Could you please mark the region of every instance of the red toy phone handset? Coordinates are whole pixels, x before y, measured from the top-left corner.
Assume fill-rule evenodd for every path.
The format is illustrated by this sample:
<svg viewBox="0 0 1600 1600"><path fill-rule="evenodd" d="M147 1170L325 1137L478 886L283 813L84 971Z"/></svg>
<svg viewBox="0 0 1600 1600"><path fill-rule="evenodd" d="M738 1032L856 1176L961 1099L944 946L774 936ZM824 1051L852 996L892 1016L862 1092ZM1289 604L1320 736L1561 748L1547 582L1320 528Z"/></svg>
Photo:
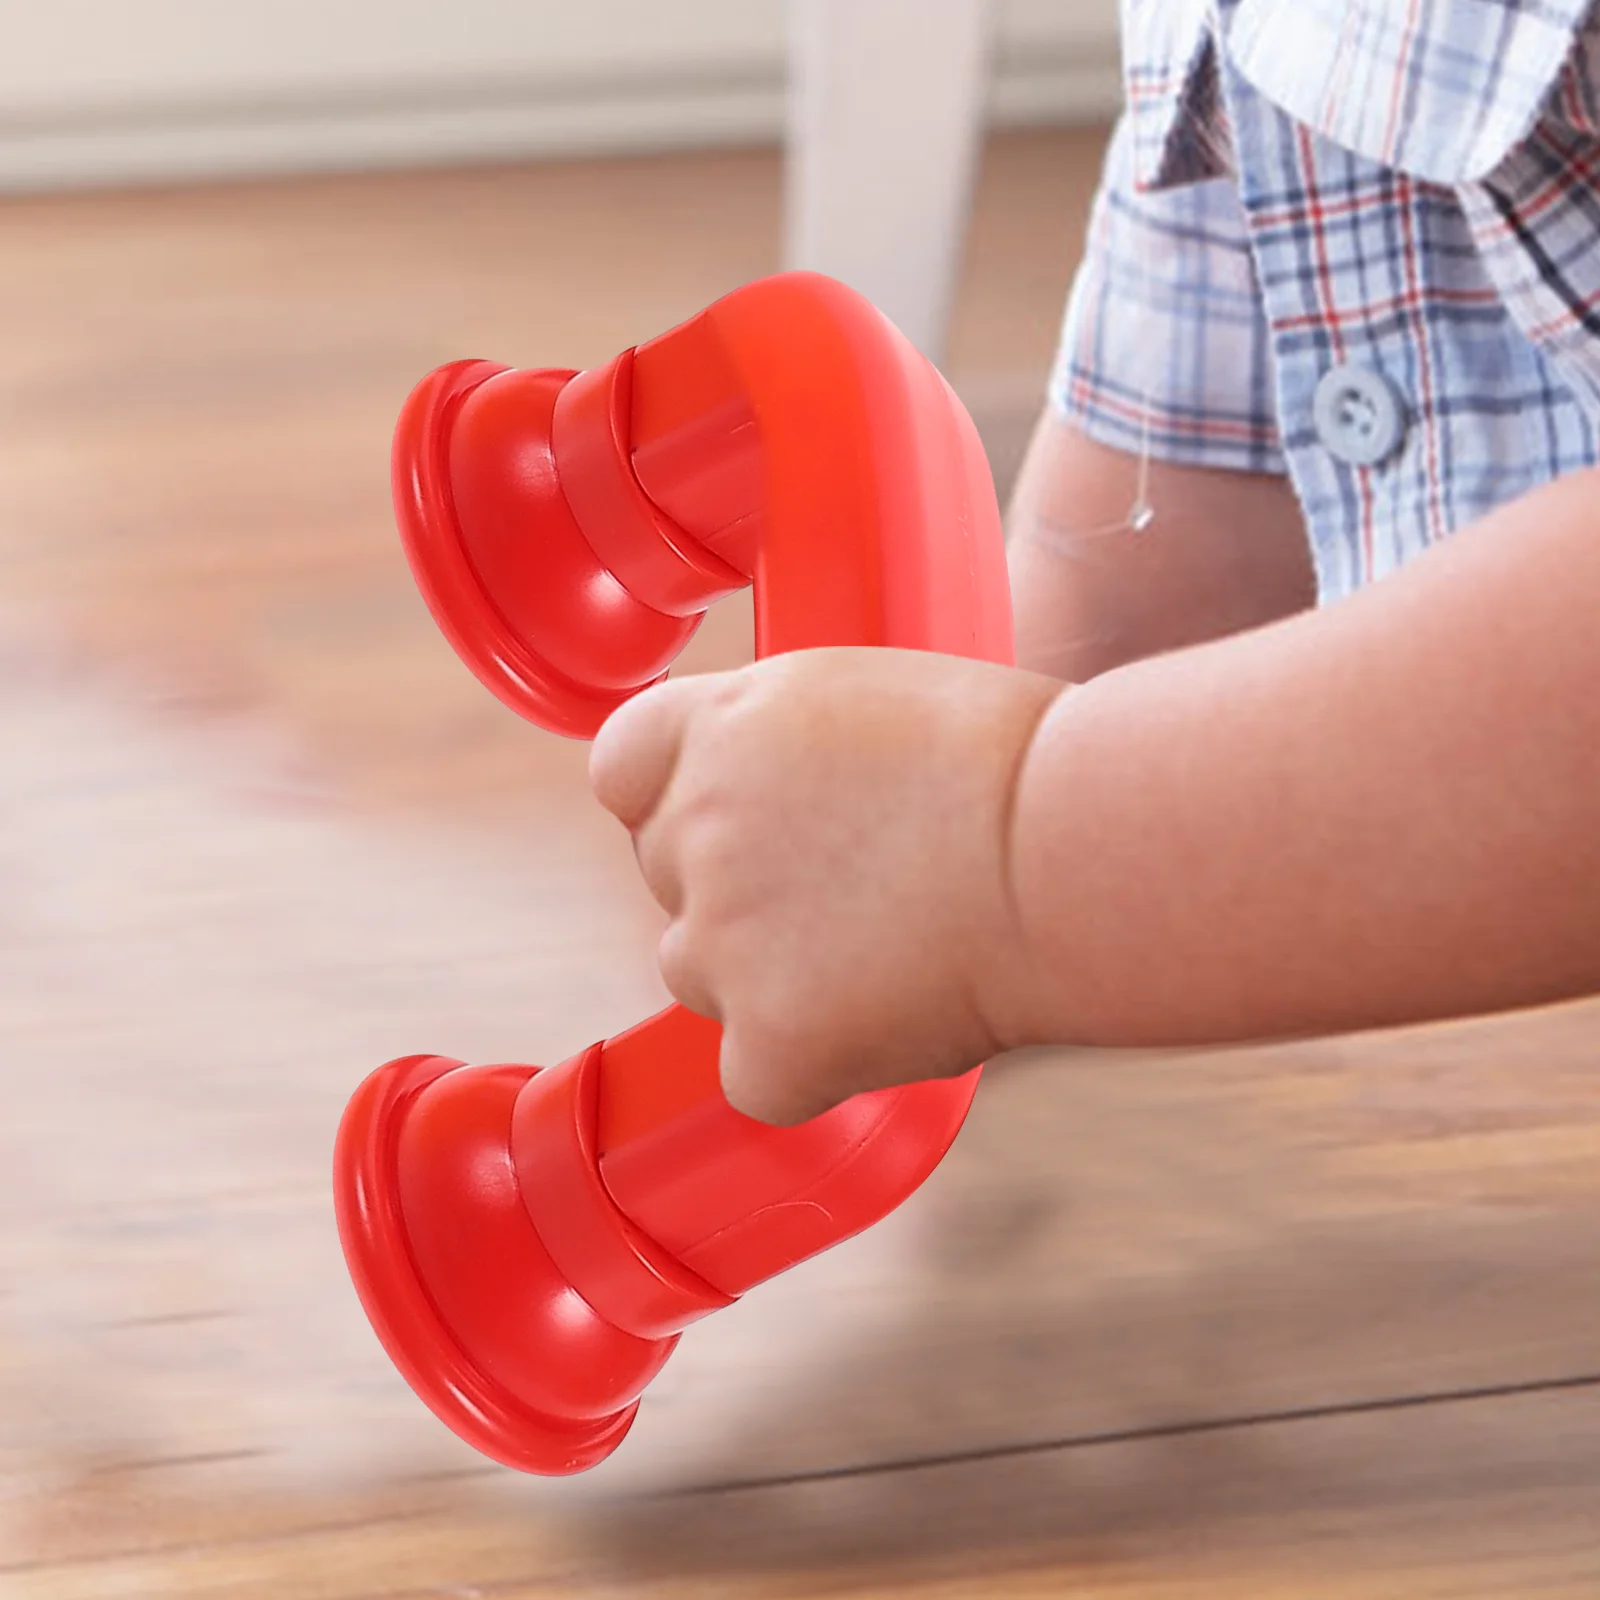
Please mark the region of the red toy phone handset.
<svg viewBox="0 0 1600 1600"><path fill-rule="evenodd" d="M411 395L394 442L394 490L408 555L437 622L482 681L515 710L553 731L590 738L613 708L663 675L714 600L754 582L757 654L836 644L896 646L1009 662L1011 619L998 512L988 466L971 421L937 372L868 302L826 277L789 273L743 287L677 329L591 372L515 371L476 361L440 368ZM336 1148L336 1207L345 1254L368 1316L398 1368L437 1415L475 1448L509 1466L546 1475L583 1471L615 1449L682 1329L764 1280L880 1220L929 1176L960 1129L978 1074L864 1095L798 1128L768 1128L733 1111L719 1090L717 1026L677 1006L551 1070L407 1057L373 1073L346 1109Z"/></svg>

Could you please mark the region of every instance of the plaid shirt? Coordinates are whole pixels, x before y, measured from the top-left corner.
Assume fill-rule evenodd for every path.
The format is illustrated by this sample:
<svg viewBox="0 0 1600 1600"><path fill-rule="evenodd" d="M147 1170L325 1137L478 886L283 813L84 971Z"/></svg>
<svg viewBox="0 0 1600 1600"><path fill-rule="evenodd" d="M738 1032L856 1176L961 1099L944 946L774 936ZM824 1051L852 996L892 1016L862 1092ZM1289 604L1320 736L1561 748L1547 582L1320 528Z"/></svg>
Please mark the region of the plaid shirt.
<svg viewBox="0 0 1600 1600"><path fill-rule="evenodd" d="M1181 463L1290 474L1304 509L1324 601L1344 595L1502 502L1600 458L1600 24L1596 0L1122 0L1127 108L1112 142L1086 257L1069 304L1050 394L1059 413L1102 442ZM1318 386L1332 367L1380 374L1404 421L1392 453L1371 466L1340 458L1314 408Z"/></svg>

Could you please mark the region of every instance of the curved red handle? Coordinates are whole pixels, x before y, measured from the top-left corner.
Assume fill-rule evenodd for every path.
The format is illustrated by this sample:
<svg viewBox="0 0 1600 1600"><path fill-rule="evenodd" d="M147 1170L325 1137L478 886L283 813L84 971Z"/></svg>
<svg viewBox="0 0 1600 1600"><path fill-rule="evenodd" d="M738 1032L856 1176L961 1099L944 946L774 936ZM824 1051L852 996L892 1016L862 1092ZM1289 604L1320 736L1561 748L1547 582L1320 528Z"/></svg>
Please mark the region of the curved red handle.
<svg viewBox="0 0 1600 1600"><path fill-rule="evenodd" d="M436 620L478 677L516 711L557 732L586 737L628 696L660 678L714 599L754 582L758 655L827 644L893 645L1009 662L1012 631L999 517L986 460L969 418L935 369L866 301L825 277L790 273L740 289L679 328L591 372L514 372L481 362L440 369L413 394L396 435L394 492L409 557ZM537 1472L576 1470L610 1451L677 1330L768 1277L876 1222L924 1181L957 1134L978 1075L864 1095L799 1128L771 1129L731 1110L717 1082L719 1029L677 1006L557 1068L515 1079L411 1061L381 1069L354 1100L340 1133L337 1185L346 1252L374 1325L410 1380L450 1426L497 1458ZM537 1235L539 1262L522 1275L545 1286L511 1309L449 1240L494 1238L503 1261L520 1227ZM572 1289L595 1324L552 1363L551 1297ZM499 1172L503 1190L465 1174Z"/></svg>

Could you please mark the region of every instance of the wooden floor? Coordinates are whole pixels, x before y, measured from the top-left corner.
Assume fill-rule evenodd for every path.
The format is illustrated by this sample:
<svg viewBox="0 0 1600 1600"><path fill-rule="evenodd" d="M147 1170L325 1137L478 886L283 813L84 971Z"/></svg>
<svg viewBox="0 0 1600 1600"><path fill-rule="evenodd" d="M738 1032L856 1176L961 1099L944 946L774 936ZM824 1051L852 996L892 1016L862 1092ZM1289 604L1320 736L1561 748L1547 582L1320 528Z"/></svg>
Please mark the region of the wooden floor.
<svg viewBox="0 0 1600 1600"><path fill-rule="evenodd" d="M0 210L0 1073L0 1595L9 1600L144 1596L290 1600L642 1596L1600 1596L1600 1011L1591 1006L1398 1036L1203 1056L1016 1060L993 1074L957 1150L925 1191L880 1229L760 1292L684 1341L622 1454L587 1481L540 1484L489 1469L436 1428L387 1367L352 1301L333 1240L326 1171L338 1110L370 1065L413 1050L549 1062L644 1015L660 998L648 959L656 927L623 839L586 799L582 750L523 727L480 692L433 633L400 562L386 511L386 432L410 382L455 355L583 366L654 333L777 260L778 164L760 154L11 203ZM1099 152L1093 135L1007 137L990 151L950 366L1006 475L1036 404ZM739 660L749 619L735 604L707 625L695 662Z"/></svg>

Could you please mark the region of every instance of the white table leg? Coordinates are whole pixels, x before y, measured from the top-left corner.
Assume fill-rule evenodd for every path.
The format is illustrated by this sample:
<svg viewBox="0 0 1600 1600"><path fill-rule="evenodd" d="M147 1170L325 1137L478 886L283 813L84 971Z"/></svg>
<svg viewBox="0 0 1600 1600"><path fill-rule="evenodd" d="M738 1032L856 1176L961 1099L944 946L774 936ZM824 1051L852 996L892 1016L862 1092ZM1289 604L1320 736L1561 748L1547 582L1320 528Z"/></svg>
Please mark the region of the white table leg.
<svg viewBox="0 0 1600 1600"><path fill-rule="evenodd" d="M935 362L941 359L958 274L985 107L991 5L988 0L790 0L791 72L786 254L790 265L829 273L867 295Z"/></svg>

